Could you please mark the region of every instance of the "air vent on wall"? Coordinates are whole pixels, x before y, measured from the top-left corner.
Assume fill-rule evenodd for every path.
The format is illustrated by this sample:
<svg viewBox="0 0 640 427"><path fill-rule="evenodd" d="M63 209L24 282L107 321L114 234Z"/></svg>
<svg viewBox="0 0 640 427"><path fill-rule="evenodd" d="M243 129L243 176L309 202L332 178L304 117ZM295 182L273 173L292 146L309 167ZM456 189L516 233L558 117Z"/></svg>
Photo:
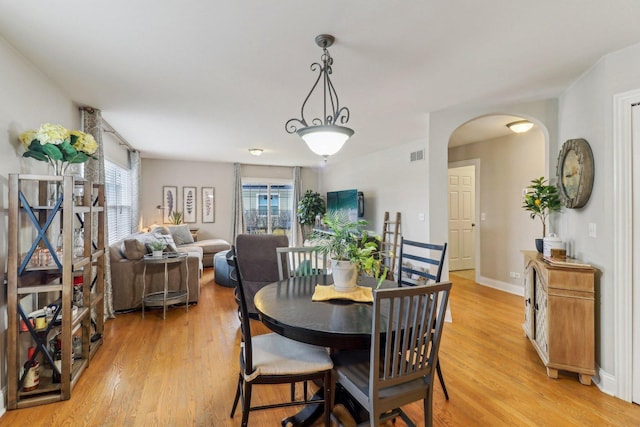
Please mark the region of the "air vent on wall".
<svg viewBox="0 0 640 427"><path fill-rule="evenodd" d="M410 161L412 162L422 160L424 160L424 149L423 149L421 150L420 150L413 152L410 153Z"/></svg>

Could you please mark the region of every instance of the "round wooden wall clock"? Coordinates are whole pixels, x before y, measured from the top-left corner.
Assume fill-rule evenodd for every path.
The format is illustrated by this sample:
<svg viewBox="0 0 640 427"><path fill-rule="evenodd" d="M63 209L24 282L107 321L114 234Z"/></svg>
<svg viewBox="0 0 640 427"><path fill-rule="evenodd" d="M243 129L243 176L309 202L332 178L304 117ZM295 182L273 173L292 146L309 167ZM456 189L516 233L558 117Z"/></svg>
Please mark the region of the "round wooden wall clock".
<svg viewBox="0 0 640 427"><path fill-rule="evenodd" d="M558 157L557 168L557 184L561 200L564 206L568 208L581 208L586 204L590 197L593 185L594 173L594 161L592 151L588 143L585 139L570 139L564 143Z"/></svg>

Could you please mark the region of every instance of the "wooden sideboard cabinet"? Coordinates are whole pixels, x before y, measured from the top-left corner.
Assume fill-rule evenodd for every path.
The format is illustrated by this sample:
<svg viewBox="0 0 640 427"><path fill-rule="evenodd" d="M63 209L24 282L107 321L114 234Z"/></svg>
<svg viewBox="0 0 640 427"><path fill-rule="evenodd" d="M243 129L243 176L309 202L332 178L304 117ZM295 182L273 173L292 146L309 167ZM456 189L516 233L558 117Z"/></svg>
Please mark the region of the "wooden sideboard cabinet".
<svg viewBox="0 0 640 427"><path fill-rule="evenodd" d="M525 265L524 288L525 320L523 328L546 367L548 377L557 378L559 370L578 373L580 382L585 385L591 385L591 378L595 373L594 312L594 283L595 269L590 266L574 266L552 265L543 259L542 254L532 251L523 251Z"/></svg>

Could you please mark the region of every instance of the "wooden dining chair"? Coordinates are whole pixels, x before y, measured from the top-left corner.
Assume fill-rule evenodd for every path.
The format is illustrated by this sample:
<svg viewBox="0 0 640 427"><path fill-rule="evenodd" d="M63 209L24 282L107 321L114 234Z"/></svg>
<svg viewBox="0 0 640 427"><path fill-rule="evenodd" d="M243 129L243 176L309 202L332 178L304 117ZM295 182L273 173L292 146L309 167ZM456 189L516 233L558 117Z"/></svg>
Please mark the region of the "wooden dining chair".
<svg viewBox="0 0 640 427"><path fill-rule="evenodd" d="M278 255L278 269L280 281L290 277L297 277L314 275L319 274L325 274L327 270L327 255L319 252L316 247L280 247L275 249Z"/></svg>
<svg viewBox="0 0 640 427"><path fill-rule="evenodd" d="M398 257L398 275L397 280L398 286L413 286L420 284L437 283L441 281L442 272L447 246L446 242L442 245L405 240L402 236L400 244L400 251ZM449 400L448 392L446 387L439 359L436 368L439 380L445 396L446 400ZM435 273L431 270L435 269Z"/></svg>
<svg viewBox="0 0 640 427"><path fill-rule="evenodd" d="M432 426L432 403L433 381L451 283L447 283L375 290L374 294L371 345L369 351L347 351L337 352L333 355L335 378L369 413L370 426L379 426L382 421L401 416L409 426L413 423L399 407L418 400L423 400L424 422L426 426Z"/></svg>
<svg viewBox="0 0 640 427"><path fill-rule="evenodd" d="M399 264L397 281L399 286L432 283L440 282L447 246L447 242L441 245L408 240L402 237L400 244L400 251L398 256ZM435 273L432 272L435 268Z"/></svg>
<svg viewBox="0 0 640 427"><path fill-rule="evenodd" d="M239 401L242 407L242 427L248 426L249 411L292 406L324 404L324 425L330 426L331 405L332 401L331 375L333 364L326 348L295 341L274 333L263 334L252 337L242 276L237 257L233 255L229 261L233 268L230 274L233 274L239 296L240 312L240 326L242 342L240 352L240 369L236 392L230 416L232 419ZM321 381L323 385L324 399L309 400L306 395L300 400L251 407L252 388L254 385L269 384L292 384L316 379Z"/></svg>

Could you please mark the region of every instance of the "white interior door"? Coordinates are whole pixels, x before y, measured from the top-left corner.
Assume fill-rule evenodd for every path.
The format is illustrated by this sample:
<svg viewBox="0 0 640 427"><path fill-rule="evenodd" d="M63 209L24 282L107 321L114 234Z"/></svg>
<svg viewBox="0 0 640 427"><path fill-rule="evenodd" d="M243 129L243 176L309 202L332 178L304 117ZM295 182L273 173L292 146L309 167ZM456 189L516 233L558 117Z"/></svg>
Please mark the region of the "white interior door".
<svg viewBox="0 0 640 427"><path fill-rule="evenodd" d="M634 197L633 202L633 278L632 293L633 297L632 320L632 338L633 342L632 351L632 379L633 383L632 398L633 402L640 404L640 202L640 198ZM637 105L632 108L632 117L633 183L633 195L640 194L640 106Z"/></svg>
<svg viewBox="0 0 640 427"><path fill-rule="evenodd" d="M451 271L475 268L475 184L475 166L464 166L448 169L449 217L449 270Z"/></svg>

